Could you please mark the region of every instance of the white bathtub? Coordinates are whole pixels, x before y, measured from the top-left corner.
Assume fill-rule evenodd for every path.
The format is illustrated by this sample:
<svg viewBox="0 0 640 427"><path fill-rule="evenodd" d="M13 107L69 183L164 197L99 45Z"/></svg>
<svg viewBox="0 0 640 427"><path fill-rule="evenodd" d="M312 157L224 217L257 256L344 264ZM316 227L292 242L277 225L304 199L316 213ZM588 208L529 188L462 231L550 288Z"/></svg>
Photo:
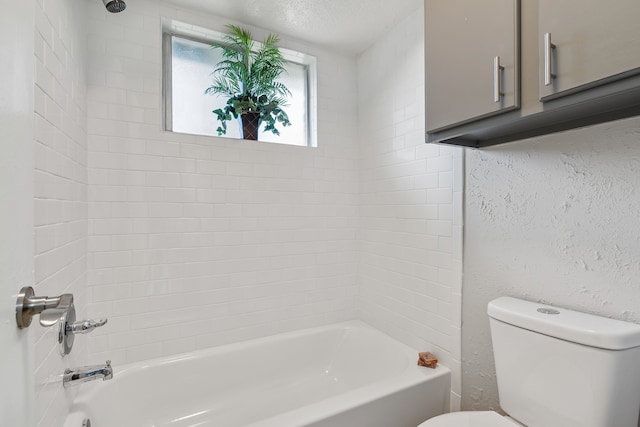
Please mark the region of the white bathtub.
<svg viewBox="0 0 640 427"><path fill-rule="evenodd" d="M92 427L292 427L296 426L321 427L416 427L420 422L449 410L450 371L443 365L434 370L416 366L417 352L362 323L354 321L273 336L149 362L114 367L114 378L109 381L94 381L78 386L78 397L63 427L82 427L83 419L90 418Z"/></svg>

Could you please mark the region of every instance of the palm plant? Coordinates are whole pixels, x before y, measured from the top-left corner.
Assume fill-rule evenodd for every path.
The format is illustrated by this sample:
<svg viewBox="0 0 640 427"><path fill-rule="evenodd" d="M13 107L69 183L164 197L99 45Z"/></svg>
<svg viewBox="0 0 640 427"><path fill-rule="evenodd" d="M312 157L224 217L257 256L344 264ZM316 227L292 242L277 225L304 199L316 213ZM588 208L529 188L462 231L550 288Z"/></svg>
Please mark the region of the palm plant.
<svg viewBox="0 0 640 427"><path fill-rule="evenodd" d="M280 135L276 126L278 122L285 126L291 125L288 116L282 108L291 92L277 79L286 69L287 62L282 55L277 45L279 38L276 34L269 35L258 49L254 51L255 43L251 33L245 29L232 25L228 25L229 34L224 35L223 44L215 44L211 46L222 51L223 60L217 64L217 68L212 72L213 84L205 90L205 94L229 96L225 108L213 110L221 124L217 129L218 135L226 134L227 122L233 118L242 118L245 139L257 139L257 129L262 122L266 123L264 130ZM246 121L253 121L255 125L255 135L247 135Z"/></svg>

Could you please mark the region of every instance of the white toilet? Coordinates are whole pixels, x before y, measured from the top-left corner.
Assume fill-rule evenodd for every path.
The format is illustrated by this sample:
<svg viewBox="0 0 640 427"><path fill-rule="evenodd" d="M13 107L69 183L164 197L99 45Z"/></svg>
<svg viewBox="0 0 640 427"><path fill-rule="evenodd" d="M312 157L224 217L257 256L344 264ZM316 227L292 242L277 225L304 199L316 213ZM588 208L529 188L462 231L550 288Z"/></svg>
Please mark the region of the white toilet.
<svg viewBox="0 0 640 427"><path fill-rule="evenodd" d="M489 303L488 308L498 384L500 406L510 417L505 417L493 412L459 412L442 415L421 423L420 427L637 427L640 408L640 325L506 297L501 297Z"/></svg>

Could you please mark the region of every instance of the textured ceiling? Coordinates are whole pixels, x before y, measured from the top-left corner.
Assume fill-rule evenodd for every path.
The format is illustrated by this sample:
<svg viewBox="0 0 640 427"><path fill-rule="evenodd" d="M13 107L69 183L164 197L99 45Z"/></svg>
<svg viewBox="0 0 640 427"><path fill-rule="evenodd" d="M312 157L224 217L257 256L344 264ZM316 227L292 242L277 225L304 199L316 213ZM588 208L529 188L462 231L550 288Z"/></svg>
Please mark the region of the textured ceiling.
<svg viewBox="0 0 640 427"><path fill-rule="evenodd" d="M423 0L170 0L171 3L187 8L211 13L281 34L290 36L319 45L328 47L352 54L360 53L373 43L392 26L418 9Z"/></svg>

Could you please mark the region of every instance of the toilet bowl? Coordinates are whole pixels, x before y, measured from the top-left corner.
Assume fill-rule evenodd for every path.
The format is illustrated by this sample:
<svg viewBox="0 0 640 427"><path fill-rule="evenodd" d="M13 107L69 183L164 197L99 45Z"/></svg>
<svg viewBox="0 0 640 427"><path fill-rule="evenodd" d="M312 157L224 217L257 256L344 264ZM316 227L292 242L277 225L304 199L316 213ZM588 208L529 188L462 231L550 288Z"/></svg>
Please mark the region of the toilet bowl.
<svg viewBox="0 0 640 427"><path fill-rule="evenodd" d="M640 404L640 325L503 296L489 303L488 310L501 409L509 416L503 416L495 412L458 412L442 415L423 422L419 427L638 427L638 416Z"/></svg>
<svg viewBox="0 0 640 427"><path fill-rule="evenodd" d="M441 415L431 419L419 425L418 427L523 427L523 426L507 417L502 416L495 412L491 411L469 411L465 412L457 412Z"/></svg>

